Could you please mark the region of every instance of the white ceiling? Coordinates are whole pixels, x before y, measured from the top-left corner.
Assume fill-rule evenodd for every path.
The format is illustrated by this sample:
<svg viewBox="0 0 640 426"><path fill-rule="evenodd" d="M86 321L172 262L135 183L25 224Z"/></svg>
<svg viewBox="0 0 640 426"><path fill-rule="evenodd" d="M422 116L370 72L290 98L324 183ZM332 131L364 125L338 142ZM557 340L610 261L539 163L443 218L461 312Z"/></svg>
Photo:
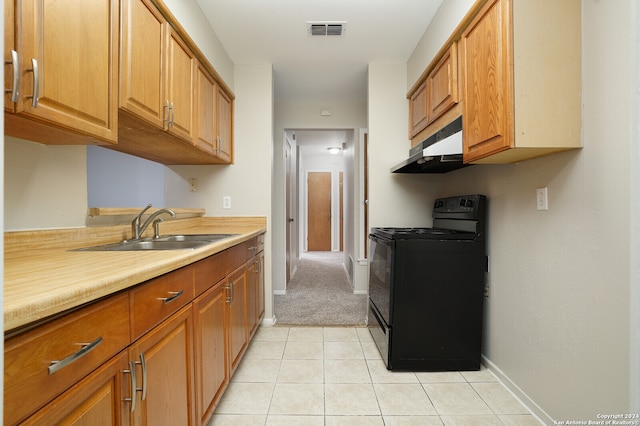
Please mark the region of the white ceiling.
<svg viewBox="0 0 640 426"><path fill-rule="evenodd" d="M275 86L275 101L296 100L333 101L357 100L365 102L367 98L366 69L369 62L406 62L420 39L443 0L196 0L232 60L236 64L273 63ZM339 37L310 37L307 32L307 21L346 21L345 34Z"/></svg>

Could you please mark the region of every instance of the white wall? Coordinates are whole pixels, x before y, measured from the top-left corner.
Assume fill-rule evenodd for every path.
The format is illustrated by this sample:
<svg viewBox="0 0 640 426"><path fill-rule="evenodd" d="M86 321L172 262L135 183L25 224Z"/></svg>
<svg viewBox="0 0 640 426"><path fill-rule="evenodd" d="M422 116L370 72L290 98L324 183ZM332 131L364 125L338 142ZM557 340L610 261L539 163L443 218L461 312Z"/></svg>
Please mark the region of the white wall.
<svg viewBox="0 0 640 426"><path fill-rule="evenodd" d="M433 196L478 192L489 196L488 253L490 257L489 296L486 302L486 320L483 352L490 365L503 375L510 386L531 404L545 421L595 419L597 414L630 412L630 325L629 197L630 167L627 159L630 153L630 83L629 40L630 2L626 0L604 2L583 0L583 149L511 165L475 166L447 174L440 183L428 189ZM407 67L413 70L431 61L425 55L440 49L430 43L447 39L455 25L437 37L430 27ZM535 188L544 186L549 189L549 211L536 211ZM464 16L469 1L452 1L443 3L443 8L460 7L459 16ZM417 77L420 73L414 70L411 75ZM408 88L416 81L407 81Z"/></svg>
<svg viewBox="0 0 640 426"><path fill-rule="evenodd" d="M410 146L407 134L408 103L407 98L406 64L382 64L374 63L369 65L368 78L369 107L368 111L369 131L369 219L370 227L430 226L432 222L431 215L433 200L432 188L441 180L439 175L390 174L390 168L408 157Z"/></svg>
<svg viewBox="0 0 640 426"><path fill-rule="evenodd" d="M87 191L86 146L49 146L4 135L5 170L4 193L4 226L6 230L35 229L84 226L87 213Z"/></svg>

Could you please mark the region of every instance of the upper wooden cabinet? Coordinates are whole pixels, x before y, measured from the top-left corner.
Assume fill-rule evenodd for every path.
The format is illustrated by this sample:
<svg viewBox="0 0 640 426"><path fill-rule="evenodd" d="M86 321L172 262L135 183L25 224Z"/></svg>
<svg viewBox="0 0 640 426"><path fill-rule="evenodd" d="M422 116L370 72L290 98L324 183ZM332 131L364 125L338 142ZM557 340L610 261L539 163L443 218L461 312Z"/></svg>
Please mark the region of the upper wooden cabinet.
<svg viewBox="0 0 640 426"><path fill-rule="evenodd" d="M431 123L459 102L458 88L457 43L454 42L427 77L428 94L427 111L427 121Z"/></svg>
<svg viewBox="0 0 640 426"><path fill-rule="evenodd" d="M409 96L410 101L409 106L410 106L409 117L410 121L409 126L409 137L412 138L415 136L427 126L428 122L427 112L428 108L428 88L426 80L420 85L416 91Z"/></svg>
<svg viewBox="0 0 640 426"><path fill-rule="evenodd" d="M220 87L206 69L199 62L196 77L196 135L195 143L198 148L218 158L224 163L232 163L232 99Z"/></svg>
<svg viewBox="0 0 640 426"><path fill-rule="evenodd" d="M48 144L99 144L123 152L165 164L228 164L232 162L233 94L161 0L101 0L82 2L70 0L5 0L5 134ZM201 77L200 71L206 73L210 86L202 91L197 79ZM202 149L203 136L211 148Z"/></svg>
<svg viewBox="0 0 640 426"><path fill-rule="evenodd" d="M231 156L222 155L217 140L220 119L224 126L232 127L232 114L220 116L226 112L217 107L217 93L222 90L230 101L230 109L233 99L199 50L162 2L149 0L123 0L120 105L120 132L118 144L109 148L165 164L227 164L231 162Z"/></svg>
<svg viewBox="0 0 640 426"><path fill-rule="evenodd" d="M581 0L542 0L534 2L523 0L490 0L484 4L464 31L460 41L463 87L464 162L483 163L511 163L581 146Z"/></svg>
<svg viewBox="0 0 640 426"><path fill-rule="evenodd" d="M161 71L167 47L166 36L168 25L164 18L151 2L147 0L124 0L122 4L122 36L120 72L121 77L120 86L120 107L148 121L158 127L164 128L165 120L168 115L165 92L166 88Z"/></svg>
<svg viewBox="0 0 640 426"><path fill-rule="evenodd" d="M232 128L233 118L233 99L224 91L218 86L216 100L217 98L217 155L226 162L232 162L233 148L233 132Z"/></svg>
<svg viewBox="0 0 640 426"><path fill-rule="evenodd" d="M5 90L15 93L12 101L11 94L5 95L5 124L5 132L10 135L45 143L58 144L83 144L113 142L117 141L118 69L118 36L119 0L101 0L82 2L71 0L5 0L5 63Z"/></svg>
<svg viewBox="0 0 640 426"><path fill-rule="evenodd" d="M422 141L442 127L440 117L446 120L451 114L443 117L450 110L459 103L459 89L457 44L453 41L446 50L440 52L427 68L412 90L408 94L410 109L409 137L412 141L412 146ZM459 116L458 111L452 118Z"/></svg>
<svg viewBox="0 0 640 426"><path fill-rule="evenodd" d="M193 112L194 106L194 84L197 61L193 53L150 0L128 0L123 2L123 19L121 56L122 60L120 94L120 107L179 138L191 144L194 138Z"/></svg>

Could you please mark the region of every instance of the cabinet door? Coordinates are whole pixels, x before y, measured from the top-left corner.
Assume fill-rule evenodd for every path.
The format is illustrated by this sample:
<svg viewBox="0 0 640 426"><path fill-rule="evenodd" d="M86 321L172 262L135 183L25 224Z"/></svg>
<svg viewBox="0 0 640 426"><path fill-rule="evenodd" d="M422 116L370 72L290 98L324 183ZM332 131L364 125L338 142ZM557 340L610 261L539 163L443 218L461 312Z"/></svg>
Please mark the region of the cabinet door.
<svg viewBox="0 0 640 426"><path fill-rule="evenodd" d="M193 110L194 100L194 85L197 60L192 52L173 29L169 25L168 30L168 40L166 77L167 99L170 105L168 120L165 126L169 132L190 143L194 142Z"/></svg>
<svg viewBox="0 0 640 426"><path fill-rule="evenodd" d="M26 420L22 425L70 425L117 425L129 423L130 403L122 400L130 396L131 381L123 372L128 369L128 355L126 349L99 368L42 409Z"/></svg>
<svg viewBox="0 0 640 426"><path fill-rule="evenodd" d="M232 163L233 133L232 129L233 123L233 103L231 98L218 86L217 95L217 123L218 145L218 157L228 163Z"/></svg>
<svg viewBox="0 0 640 426"><path fill-rule="evenodd" d="M229 353L226 342L227 326L227 284L226 280L217 284L194 301L194 329L196 386L197 403L199 420L203 425L213 412L219 400L229 381L229 364L228 359Z"/></svg>
<svg viewBox="0 0 640 426"><path fill-rule="evenodd" d="M94 136L102 140L115 142L117 138L118 36L119 0L78 1L74 0L25 0L18 3L16 17L18 50L21 72L20 96L15 110L26 116L35 117L58 126Z"/></svg>
<svg viewBox="0 0 640 426"><path fill-rule="evenodd" d="M229 314L230 326L229 344L231 367L231 374L236 369L247 345L248 337L247 315L246 308L246 289L247 283L246 272L246 268L243 266L235 272L228 278L230 290Z"/></svg>
<svg viewBox="0 0 640 426"><path fill-rule="evenodd" d="M217 154L216 103L216 94L217 88L214 80L202 66L198 64L196 76L196 116L197 120L195 128L196 137L195 142L198 148L208 153L215 155Z"/></svg>
<svg viewBox="0 0 640 426"><path fill-rule="evenodd" d="M137 342L130 346L129 359L141 364L136 364L136 374L140 390L136 395L136 405L132 417L132 424L139 425L172 426L196 424L194 406L192 324L192 308L190 304L140 338Z"/></svg>
<svg viewBox="0 0 640 426"><path fill-rule="evenodd" d="M431 72L427 78L428 92L428 109L427 113L429 122L433 121L442 115L458 102L458 80L457 57L457 43L454 42L446 54L440 60Z"/></svg>
<svg viewBox="0 0 640 426"><path fill-rule="evenodd" d="M508 0L492 0L485 5L464 32L461 39L464 83L463 106L464 151L465 163L509 148L512 144L513 114L513 80L509 57L511 39Z"/></svg>
<svg viewBox="0 0 640 426"><path fill-rule="evenodd" d="M12 93L15 89L16 93L19 88L15 82L14 84L14 76L18 76L20 73L18 69L14 74L13 65L14 67L13 60L17 60L17 56L12 59L12 51L16 49L15 42L14 19L14 13L15 9L14 0L4 0L4 81L4 86L5 90L4 97L4 101L5 111L10 112L14 111L15 104L12 100Z"/></svg>
<svg viewBox="0 0 640 426"><path fill-rule="evenodd" d="M150 0L122 0L122 32L121 55L120 107L146 120L159 128L163 128L165 119L168 115L165 105L166 98L162 76L163 59L166 49L166 21Z"/></svg>
<svg viewBox="0 0 640 426"><path fill-rule="evenodd" d="M257 309L258 287L258 258L256 257L250 260L247 266L247 316L249 337L253 335L257 329L258 321L257 323L258 315Z"/></svg>
<svg viewBox="0 0 640 426"><path fill-rule="evenodd" d="M410 100L410 138L417 134L427 126L427 112L428 108L427 103L427 84L426 82L421 85L411 97Z"/></svg>
<svg viewBox="0 0 640 426"><path fill-rule="evenodd" d="M265 293L264 282L265 278L264 263L264 252L260 251L257 256L257 297L257 306L256 310L257 322L258 327L261 319L264 318L265 308Z"/></svg>

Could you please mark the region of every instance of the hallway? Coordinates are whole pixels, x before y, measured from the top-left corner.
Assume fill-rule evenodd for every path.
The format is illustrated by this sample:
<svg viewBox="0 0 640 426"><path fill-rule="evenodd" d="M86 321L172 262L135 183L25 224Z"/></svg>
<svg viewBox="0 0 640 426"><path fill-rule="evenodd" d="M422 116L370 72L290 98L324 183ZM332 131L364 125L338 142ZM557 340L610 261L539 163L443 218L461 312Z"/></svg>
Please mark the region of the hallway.
<svg viewBox="0 0 640 426"><path fill-rule="evenodd" d="M367 295L353 294L353 290L348 280L343 263L343 252L307 252L302 254L297 264L297 270L287 286L286 295L274 295L274 311L278 325L364 325L367 312Z"/></svg>

